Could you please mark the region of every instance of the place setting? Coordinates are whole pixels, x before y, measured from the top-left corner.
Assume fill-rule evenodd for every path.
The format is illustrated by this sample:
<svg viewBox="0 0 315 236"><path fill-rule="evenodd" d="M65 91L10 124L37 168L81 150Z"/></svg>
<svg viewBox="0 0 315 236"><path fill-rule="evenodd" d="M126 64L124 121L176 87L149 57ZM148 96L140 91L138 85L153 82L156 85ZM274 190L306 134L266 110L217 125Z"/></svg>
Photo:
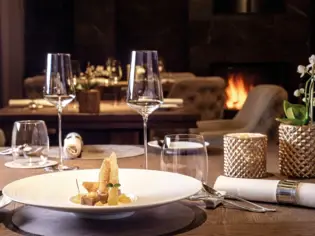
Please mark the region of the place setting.
<svg viewBox="0 0 315 236"><path fill-rule="evenodd" d="M121 224L133 226L129 231L141 235L145 235L149 232L161 234L175 232L189 226L194 222L196 214L205 220L204 212L193 206L183 204L179 201L199 192L202 187L201 183L198 179L172 171L140 169L131 169L119 168L116 154L112 153L109 157L105 157L99 169L65 171L48 174L37 175L15 181L4 187L3 194L14 201L26 205L20 209L16 209L12 217L12 224L24 232L42 235L52 235L57 232L62 236L64 231L69 235L75 235L79 232L93 233L93 235L104 235L104 231L109 235L124 235L126 228L122 231L117 226ZM86 227L86 224L79 224L84 219L95 227ZM110 227L99 222L105 220L110 220ZM38 186L34 192L32 186Z"/></svg>

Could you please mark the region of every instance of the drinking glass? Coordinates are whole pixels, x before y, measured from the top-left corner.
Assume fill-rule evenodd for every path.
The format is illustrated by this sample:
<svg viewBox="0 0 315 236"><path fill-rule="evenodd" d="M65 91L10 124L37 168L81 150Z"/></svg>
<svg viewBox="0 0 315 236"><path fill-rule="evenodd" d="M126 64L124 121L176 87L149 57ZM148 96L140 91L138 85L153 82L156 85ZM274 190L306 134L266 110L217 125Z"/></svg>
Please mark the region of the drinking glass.
<svg viewBox="0 0 315 236"><path fill-rule="evenodd" d="M165 135L164 141L161 153L160 166L163 171L173 172L189 176L199 180L203 183L207 183L208 175L208 157L204 139L202 135L188 134L174 134L170 135Z"/></svg>
<svg viewBox="0 0 315 236"><path fill-rule="evenodd" d="M48 158L49 145L49 141L47 129L45 122L41 120L25 120L21 121L16 121L13 127L11 144L12 152L14 163L19 165L26 166L39 166L45 164Z"/></svg>
<svg viewBox="0 0 315 236"><path fill-rule="evenodd" d="M61 171L66 170L76 169L78 167L71 167L64 165L63 161L64 155L62 145L62 131L61 120L63 108L67 106L75 97L75 84L74 79L72 74L71 63L71 59L70 54L56 53L57 54L49 53L47 56L46 79L44 89L44 98L51 103L56 106L58 113L58 126L59 154L60 162L57 168Z"/></svg>
<svg viewBox="0 0 315 236"><path fill-rule="evenodd" d="M127 98L127 104L141 115L143 119L144 135L145 163L145 168L148 169L147 137L147 123L149 115L157 109L159 108L163 101L163 95L162 86L160 80L158 66L158 55L157 51L132 51L131 58L130 73L130 77L128 81Z"/></svg>

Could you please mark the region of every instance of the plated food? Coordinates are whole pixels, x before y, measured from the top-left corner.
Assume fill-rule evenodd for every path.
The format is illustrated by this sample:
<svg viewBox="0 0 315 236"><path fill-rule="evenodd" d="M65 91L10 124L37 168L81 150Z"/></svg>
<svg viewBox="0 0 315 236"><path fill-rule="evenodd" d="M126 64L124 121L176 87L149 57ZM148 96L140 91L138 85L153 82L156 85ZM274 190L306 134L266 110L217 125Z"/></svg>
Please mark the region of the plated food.
<svg viewBox="0 0 315 236"><path fill-rule="evenodd" d="M104 159L100 168L98 182L83 182L82 185L87 192L88 193L80 193L78 181L77 180L78 191L79 193L75 196L71 197L70 200L74 203L83 205L94 206L113 206L121 204L127 204L133 201L129 196L121 192L120 188L119 175L119 169L117 161L117 155L113 152L109 157Z"/></svg>

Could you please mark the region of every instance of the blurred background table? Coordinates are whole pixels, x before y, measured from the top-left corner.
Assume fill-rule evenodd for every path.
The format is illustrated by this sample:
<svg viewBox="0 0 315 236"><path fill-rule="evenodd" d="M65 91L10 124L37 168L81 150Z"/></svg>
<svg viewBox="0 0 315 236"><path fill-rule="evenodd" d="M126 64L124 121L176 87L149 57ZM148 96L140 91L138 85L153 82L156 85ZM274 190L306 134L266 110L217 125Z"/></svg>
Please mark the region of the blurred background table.
<svg viewBox="0 0 315 236"><path fill-rule="evenodd" d="M78 132L83 138L85 144L142 144L143 140L143 124L142 117L137 113L128 107L126 103L112 102L102 102L100 114L79 113L77 104L73 103L64 109L62 120L62 124L63 136L70 132ZM13 123L18 120L45 120L49 132L51 145L57 145L57 139L58 124L57 119L57 110L53 107L48 107L32 110L27 107L5 107L0 110L0 128L4 130L7 142L6 145L10 145L11 135ZM179 129L186 133L189 128L196 127L196 121L200 119L200 115L185 111L180 108L174 109L159 109L149 116L148 131L152 139L154 131L169 129Z"/></svg>

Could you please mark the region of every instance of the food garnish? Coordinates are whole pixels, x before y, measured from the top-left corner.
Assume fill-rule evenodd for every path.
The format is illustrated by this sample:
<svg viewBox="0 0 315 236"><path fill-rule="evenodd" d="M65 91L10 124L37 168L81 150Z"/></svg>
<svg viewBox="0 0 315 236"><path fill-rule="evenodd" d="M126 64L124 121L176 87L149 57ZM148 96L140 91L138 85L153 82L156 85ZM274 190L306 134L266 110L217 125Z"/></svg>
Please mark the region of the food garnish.
<svg viewBox="0 0 315 236"><path fill-rule="evenodd" d="M117 205L121 203L124 204L132 202L131 198L125 194L121 194L120 188L119 177L119 169L117 161L117 155L113 152L109 158L105 158L102 163L99 174L99 182L83 182L82 186L86 189L88 193L84 194L80 193L80 192L78 187L78 195L71 198L72 202L84 205L95 206L102 206L107 205L112 206Z"/></svg>

